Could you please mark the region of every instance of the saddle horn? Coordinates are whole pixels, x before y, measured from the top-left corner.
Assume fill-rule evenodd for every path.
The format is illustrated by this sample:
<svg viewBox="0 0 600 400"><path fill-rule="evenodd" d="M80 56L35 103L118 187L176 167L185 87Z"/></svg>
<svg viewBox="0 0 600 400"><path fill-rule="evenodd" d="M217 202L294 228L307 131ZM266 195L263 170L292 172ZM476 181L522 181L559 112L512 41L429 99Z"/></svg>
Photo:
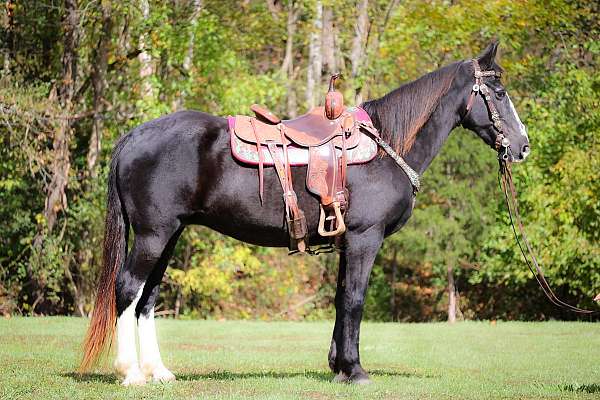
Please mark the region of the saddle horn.
<svg viewBox="0 0 600 400"><path fill-rule="evenodd" d="M328 119L333 120L337 119L343 112L344 108L343 96L340 92L335 90L335 82L340 76L340 74L335 74L330 77L329 89L326 95L325 102L325 114Z"/></svg>

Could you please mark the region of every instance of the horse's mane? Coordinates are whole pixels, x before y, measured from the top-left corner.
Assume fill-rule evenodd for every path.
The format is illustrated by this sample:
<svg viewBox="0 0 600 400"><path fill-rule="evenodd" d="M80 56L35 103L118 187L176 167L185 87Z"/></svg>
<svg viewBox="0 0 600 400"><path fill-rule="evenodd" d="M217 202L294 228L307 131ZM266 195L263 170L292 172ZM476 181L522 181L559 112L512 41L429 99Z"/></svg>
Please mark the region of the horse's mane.
<svg viewBox="0 0 600 400"><path fill-rule="evenodd" d="M370 115L374 125L378 128L383 139L389 143L397 153L404 155L411 149L418 133L423 126L427 122L439 103L441 97L447 93L456 75L460 63L457 62L429 73L413 81L403 85L393 91L378 99L365 102L361 106Z"/></svg>

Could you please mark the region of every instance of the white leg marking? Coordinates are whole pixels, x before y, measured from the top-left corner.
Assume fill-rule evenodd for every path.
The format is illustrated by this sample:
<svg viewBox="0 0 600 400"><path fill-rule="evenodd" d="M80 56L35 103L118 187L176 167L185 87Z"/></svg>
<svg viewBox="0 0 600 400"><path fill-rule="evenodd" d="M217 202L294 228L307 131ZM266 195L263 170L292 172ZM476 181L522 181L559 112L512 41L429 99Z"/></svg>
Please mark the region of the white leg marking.
<svg viewBox="0 0 600 400"><path fill-rule="evenodd" d="M168 382L175 381L175 377L164 365L161 359L156 333L154 317L154 308L146 315L140 315L138 322L138 328L140 348L140 362L142 371L146 376L151 377L156 382Z"/></svg>
<svg viewBox="0 0 600 400"><path fill-rule="evenodd" d="M122 384L126 386L133 385L145 385L146 379L139 366L137 358L136 341L135 332L136 324L135 309L143 291L144 285L142 285L132 303L128 306L117 320L117 358L115 362L115 367L119 373L125 377Z"/></svg>

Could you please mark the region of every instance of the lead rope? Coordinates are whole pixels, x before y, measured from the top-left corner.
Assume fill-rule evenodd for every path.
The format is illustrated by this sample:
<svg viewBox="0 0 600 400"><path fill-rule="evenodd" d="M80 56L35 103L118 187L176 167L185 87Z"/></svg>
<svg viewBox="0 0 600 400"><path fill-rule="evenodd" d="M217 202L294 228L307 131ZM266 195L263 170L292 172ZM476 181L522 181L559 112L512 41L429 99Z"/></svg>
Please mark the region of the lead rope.
<svg viewBox="0 0 600 400"><path fill-rule="evenodd" d="M552 304L569 311L588 315L597 313L597 311L588 310L573 306L559 299L551 288L545 277L542 269L539 264L525 233L518 207L516 196L516 192L513 181L510 166L505 159L499 157L499 182L503 192L508 210L511 224L514 235L522 255L529 269L536 279L546 296ZM522 240L526 247L531 260L531 262L527 256L521 241ZM520 232L517 232L515 225L515 219ZM532 263L536 270L532 267Z"/></svg>

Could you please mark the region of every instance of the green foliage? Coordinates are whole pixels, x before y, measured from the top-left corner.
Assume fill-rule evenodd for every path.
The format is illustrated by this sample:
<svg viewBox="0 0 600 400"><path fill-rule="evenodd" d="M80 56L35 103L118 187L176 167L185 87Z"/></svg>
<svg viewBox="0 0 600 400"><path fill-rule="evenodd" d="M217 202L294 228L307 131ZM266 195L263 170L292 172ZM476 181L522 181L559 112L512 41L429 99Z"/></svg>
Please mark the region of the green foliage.
<svg viewBox="0 0 600 400"><path fill-rule="evenodd" d="M179 245L184 260L176 258L167 271L167 283L185 306L179 313L187 317L220 318L315 318L325 314L315 308L330 301L329 294L319 287L330 263L326 258L287 257L282 259L282 251L247 245L218 234L208 229L195 227L187 229Z"/></svg>
<svg viewBox="0 0 600 400"><path fill-rule="evenodd" d="M91 309L95 283L101 263L106 171L112 142L137 124L180 108L192 108L219 115L248 113L250 103L262 103L284 116L288 111L288 96L297 99L299 114L304 110L309 35L314 29L316 0L294 2L296 13L291 76L284 69L289 2L204 0L194 23L194 1L149 1L150 16L143 19L139 1L80 1L73 127L68 149L70 167L64 205L54 229L49 230L43 213L55 155L54 143L60 122L67 117L58 100L62 76L64 4L17 2L11 27L4 6L0 12L0 55L4 61L0 75L0 228L0 313L45 314L87 314ZM517 2L507 0L439 2L373 0L369 2L370 25L363 64L357 76L352 77L350 53L355 34L356 8L341 0L323 0L323 6L333 9L336 55L348 104L359 87L364 99L383 95L398 85L455 60L472 58L494 37L500 40L500 62L505 71L507 89L529 131L533 151L527 162L513 168L527 230L550 281L560 295L581 306L593 307L590 298L600 290L600 147L600 100L598 7L594 2L560 0ZM447 269L452 267L460 295L460 305L465 318L537 319L551 317L574 318L549 307L530 276L515 245L496 176L494 153L469 133L457 129L423 178L424 188L418 197L413 217L402 231L388 238L375 263L366 306L366 319L419 321L446 318ZM158 310L191 318L319 318L331 316L337 266L335 256L317 258L285 257L285 251L249 246L197 226L184 232L169 266ZM113 28L109 31L106 88L101 96L102 140L96 174L88 170L88 154L93 123L94 87L91 81L103 32L102 5L108 6ZM141 52L149 56L152 73L143 77ZM316 85L324 90L327 76Z"/></svg>
<svg viewBox="0 0 600 400"><path fill-rule="evenodd" d="M449 5L443 2L406 2L401 5L384 37L375 67L383 72L371 88L380 95L399 77L409 79L453 60L476 55L493 36L500 39L500 63L506 70L507 87L529 131L533 151L527 163L513 167L520 203L528 232L550 281L560 295L583 306L592 307L591 299L600 289L600 251L598 246L599 190L598 135L600 128L597 36L600 28L593 16L595 7L588 3L559 1L518 3L507 1L486 2L485 7L474 1L461 1ZM403 314L391 312L393 319L420 319L424 307L431 305L431 288L437 305L444 305L446 265L453 265L462 295L461 306L467 316L517 318L539 318L549 314L573 317L552 310L536 287L515 243L496 179L496 165L489 150L455 132L423 178L426 192L420 193L414 215L405 229L387 241L376 265L374 276L381 281L380 267L387 277L387 283L396 289L378 304L386 310L409 299L420 307L402 309ZM399 284L391 280L391 268L396 264L400 281L413 285ZM446 314L438 308L430 317L443 318Z"/></svg>
<svg viewBox="0 0 600 400"><path fill-rule="evenodd" d="M516 169L520 192L521 207L526 212L528 231L543 263L549 279L567 295L588 297L585 306L592 307L591 300L600 286L600 252L598 247L600 212L599 206L600 186L598 179L600 168L599 146L597 137L600 130L600 117L597 112L587 112L598 109L599 101L597 89L600 85L597 74L566 64L560 71L545 78L546 84L534 93L534 98L544 99L540 102L529 101L530 135L539 140L534 146L539 147L540 156L534 158L522 168ZM506 249L511 247L512 239L508 230L503 228L507 222L505 218L498 218L487 245L486 269L474 277L473 284L485 279L511 285L523 285L530 278L523 270L519 271L521 254Z"/></svg>

